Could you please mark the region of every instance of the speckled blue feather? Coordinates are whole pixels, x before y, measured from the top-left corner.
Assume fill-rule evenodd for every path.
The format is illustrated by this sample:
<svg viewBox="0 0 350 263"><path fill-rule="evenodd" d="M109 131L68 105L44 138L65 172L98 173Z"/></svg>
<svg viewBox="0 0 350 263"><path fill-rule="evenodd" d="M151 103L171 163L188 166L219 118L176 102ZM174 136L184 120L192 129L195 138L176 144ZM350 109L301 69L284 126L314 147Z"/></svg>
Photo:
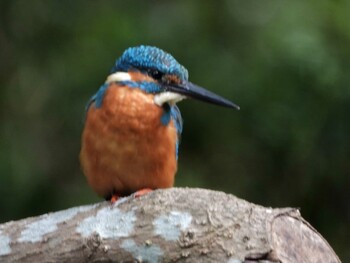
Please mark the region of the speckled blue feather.
<svg viewBox="0 0 350 263"><path fill-rule="evenodd" d="M167 104L168 105L164 106L164 111L162 116L161 117L161 123L166 126L167 125L168 125L172 118L174 120L174 124L177 132L176 151L176 158L178 158L178 150L180 142L180 139L183 127L183 121L179 108L175 105L171 106Z"/></svg>
<svg viewBox="0 0 350 263"><path fill-rule="evenodd" d="M172 74L178 76L182 80L188 80L188 73L187 69L177 62L173 56L166 52L156 47L142 45L137 47L128 48L116 62L111 71L112 74L118 71L127 72L130 70L143 70L152 69L157 70L165 74ZM162 87L155 82L142 82L124 81L120 83L128 86L141 89L148 93L153 93L153 94L162 92ZM104 84L100 88L96 94L91 97L87 105L86 110L90 106L92 102L96 101L95 107L100 107L102 104L103 98L108 85Z"/></svg>
<svg viewBox="0 0 350 263"><path fill-rule="evenodd" d="M174 121L177 132L176 150L176 160L178 157L179 146L181 139L181 135L183 128L183 121L179 108L175 105L171 107L171 116Z"/></svg>
<svg viewBox="0 0 350 263"><path fill-rule="evenodd" d="M114 67L112 68L111 73L122 71L126 72L130 70L137 69L154 69L159 71L165 74L170 74L178 76L182 80L188 80L188 73L187 69L180 64L176 60L173 56L166 52L156 47L148 46L140 45L142 46L128 48L116 62Z"/></svg>
<svg viewBox="0 0 350 263"><path fill-rule="evenodd" d="M154 82L150 82L144 81L140 82L126 81L122 81L118 82L120 85L124 85L133 88L138 88L148 93L150 93L154 94L162 92L162 88L161 87L158 83Z"/></svg>

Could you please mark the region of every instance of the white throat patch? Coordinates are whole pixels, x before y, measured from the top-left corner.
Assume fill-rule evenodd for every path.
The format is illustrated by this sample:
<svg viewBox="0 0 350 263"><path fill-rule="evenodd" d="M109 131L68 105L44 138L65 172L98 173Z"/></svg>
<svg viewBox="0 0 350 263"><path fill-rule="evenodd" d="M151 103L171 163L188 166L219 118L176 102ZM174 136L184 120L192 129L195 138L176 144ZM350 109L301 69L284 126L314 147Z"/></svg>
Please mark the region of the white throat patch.
<svg viewBox="0 0 350 263"><path fill-rule="evenodd" d="M113 82L126 81L131 81L131 77L129 73L125 72L118 72L114 73L108 76L105 82L107 84L109 84Z"/></svg>
<svg viewBox="0 0 350 263"><path fill-rule="evenodd" d="M165 103L170 103L168 104L173 105L182 100L186 98L186 96L177 93L171 92L161 92L163 93L156 94L154 98L154 101L156 105L161 106Z"/></svg>

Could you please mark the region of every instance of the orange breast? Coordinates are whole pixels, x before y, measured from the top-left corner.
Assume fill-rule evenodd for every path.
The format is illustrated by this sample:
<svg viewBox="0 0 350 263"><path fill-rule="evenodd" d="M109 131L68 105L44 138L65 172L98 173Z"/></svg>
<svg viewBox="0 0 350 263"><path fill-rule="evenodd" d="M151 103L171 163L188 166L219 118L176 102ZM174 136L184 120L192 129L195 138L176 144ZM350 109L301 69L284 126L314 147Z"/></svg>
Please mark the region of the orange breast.
<svg viewBox="0 0 350 263"><path fill-rule="evenodd" d="M177 167L175 148L177 136L173 121L166 126L162 124L160 120L164 110L153 102L154 95L145 93L139 89L111 84L106 91L103 101L102 107L96 109L94 103L89 108L82 137L82 146L80 154L80 158L84 173L91 187L100 195L105 197L113 192L120 195L125 195L144 188L167 188L172 186Z"/></svg>

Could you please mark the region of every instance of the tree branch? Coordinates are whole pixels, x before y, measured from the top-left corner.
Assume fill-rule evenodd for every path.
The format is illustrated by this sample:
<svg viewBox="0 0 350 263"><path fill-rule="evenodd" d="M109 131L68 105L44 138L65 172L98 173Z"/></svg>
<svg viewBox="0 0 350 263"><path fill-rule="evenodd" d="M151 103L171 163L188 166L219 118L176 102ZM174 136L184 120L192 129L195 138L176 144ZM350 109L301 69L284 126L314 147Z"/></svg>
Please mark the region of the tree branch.
<svg viewBox="0 0 350 263"><path fill-rule="evenodd" d="M289 208L277 209L267 208L252 204L225 193L201 189L174 188L165 190L158 190L139 198L129 197L123 198L113 205L108 202L73 208L36 217L10 222L0 225L0 262L140 262L229 262L233 263L244 262L341 262L324 238L304 220L297 209Z"/></svg>

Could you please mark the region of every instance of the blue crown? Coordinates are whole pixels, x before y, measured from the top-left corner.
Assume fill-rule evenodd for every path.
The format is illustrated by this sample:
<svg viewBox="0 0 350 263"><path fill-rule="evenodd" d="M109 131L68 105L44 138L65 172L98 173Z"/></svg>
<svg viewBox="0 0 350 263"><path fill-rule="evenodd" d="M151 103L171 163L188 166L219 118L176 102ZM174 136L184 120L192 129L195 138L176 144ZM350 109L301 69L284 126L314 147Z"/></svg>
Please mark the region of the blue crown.
<svg viewBox="0 0 350 263"><path fill-rule="evenodd" d="M126 72L133 69L137 69L142 70L151 69L156 70L164 74L176 75L178 77L182 80L188 80L188 72L186 68L177 62L175 58L171 55L160 49L156 47L148 46L140 45L142 46L128 48L116 62L114 66L111 71L113 73L118 71L122 71Z"/></svg>

